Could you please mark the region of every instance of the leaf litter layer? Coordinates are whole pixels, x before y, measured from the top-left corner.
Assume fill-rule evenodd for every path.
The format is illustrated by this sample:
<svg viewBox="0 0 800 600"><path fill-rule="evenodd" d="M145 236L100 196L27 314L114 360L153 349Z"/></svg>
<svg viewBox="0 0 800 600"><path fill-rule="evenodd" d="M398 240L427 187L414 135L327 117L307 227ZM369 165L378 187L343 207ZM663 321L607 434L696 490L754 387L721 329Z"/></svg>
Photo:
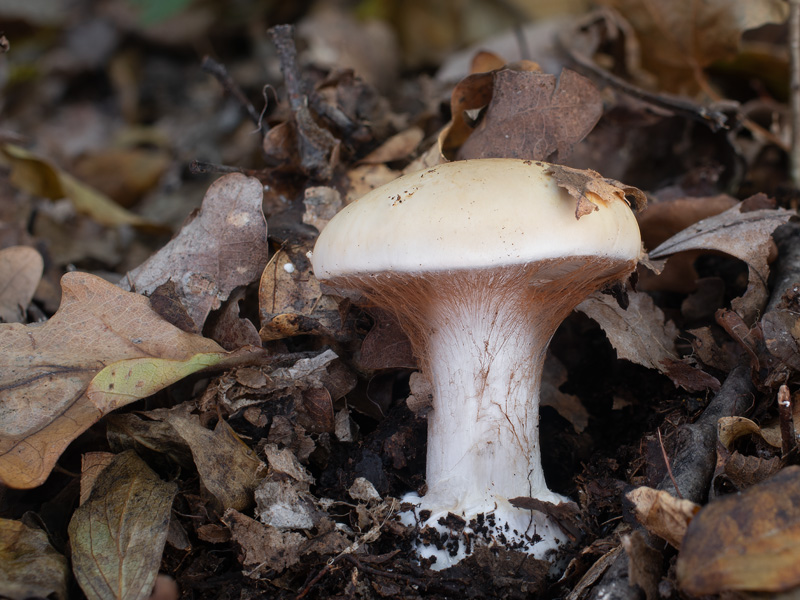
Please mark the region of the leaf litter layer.
<svg viewBox="0 0 800 600"><path fill-rule="evenodd" d="M107 40L89 57L74 46L37 46L46 61L38 78L5 81L0 193L0 479L11 488L2 499L3 528L12 539L0 552L22 553L42 569L0 571L0 594L15 598L50 593L80 597L69 585L67 564L87 597L146 598L154 585L172 597L296 597L599 597L612 589L625 598L793 589L796 585L796 516L781 503L794 494L797 455L794 412L798 368L798 234L791 221L797 200L781 157L789 131L780 79L768 80L769 72L786 72L784 38L754 27L786 18L781 2L737 3L724 19L715 18L715 3L680 2L666 19L648 0L625 0L604 11L566 15L550 47L528 38L533 55L522 56L521 29L494 53L469 51L473 69L461 68L461 83L419 76L414 67L451 62L430 41L449 39L435 9L444 3L399 2L393 18L366 24L344 10L252 9L251 27L212 4L187 7L159 27L135 21L125 1L105 16L87 9L84 34ZM548 566L511 551L483 548L449 570L434 572L412 552L416 533L397 522L398 499L409 491L424 492L425 416L431 409L430 393L397 318L358 297L344 297L314 279L307 253L331 216L371 188L445 160L486 156L549 160L576 202L575 218L591 218L591 197L604 182L623 187L630 204L650 206L640 217L648 256L637 279L589 299L556 333L545 366L541 423L545 471L552 489L579 501L575 512L516 497L515 505L550 514L570 533L561 580L547 578ZM249 52L202 64L162 50L213 30L223 48L239 35ZM25 66L15 46L30 30L12 26L0 61ZM73 96L80 77L107 77L110 84ZM357 51L362 36L383 41L381 53ZM772 566L743 581L739 563ZM15 20L39 28L45 15L22 12ZM583 68L578 76L554 49L558 45ZM80 29L54 16L66 40ZM761 72L746 71L758 41ZM189 174L182 166L192 160L212 177ZM279 27L266 36L266 24L294 20L299 28ZM113 65L105 76L92 61L103 57ZM254 57L271 42L274 49L262 65ZM127 49L119 44L123 31L134 37Z"/></svg>

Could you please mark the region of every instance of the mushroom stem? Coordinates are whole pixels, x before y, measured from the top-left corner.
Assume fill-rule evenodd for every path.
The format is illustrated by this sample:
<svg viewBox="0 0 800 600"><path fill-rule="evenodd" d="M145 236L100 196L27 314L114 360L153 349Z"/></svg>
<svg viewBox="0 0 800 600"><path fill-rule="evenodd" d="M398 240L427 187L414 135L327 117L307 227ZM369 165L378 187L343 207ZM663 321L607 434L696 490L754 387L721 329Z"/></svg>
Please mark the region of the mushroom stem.
<svg viewBox="0 0 800 600"><path fill-rule="evenodd" d="M565 314L552 314L552 306L527 305L527 291L472 304L453 299L432 312L432 328L428 342L429 370L434 390L434 405L428 421L427 492L421 507L446 507L455 514L473 514L490 509L496 500L524 496L561 501L548 491L541 468L541 456L538 438L538 399L542 368L547 344Z"/></svg>
<svg viewBox="0 0 800 600"><path fill-rule="evenodd" d="M426 495L409 494L404 499L416 505L415 513L423 528L430 525L438 534L420 537L419 554L438 558L434 568L445 568L470 553L472 544L496 544L517 549L541 558L564 542L565 534L546 515L513 507L508 500L522 495L557 504L567 499L548 490L542 470L538 428L539 412L539 390L544 360L549 341L564 318L591 293L626 276L635 267L633 261L581 256L506 267L407 275L387 273L338 281L337 285L363 290L375 303L392 308L409 337L434 390L433 409L428 418ZM464 520L454 530L447 514L451 513Z"/></svg>

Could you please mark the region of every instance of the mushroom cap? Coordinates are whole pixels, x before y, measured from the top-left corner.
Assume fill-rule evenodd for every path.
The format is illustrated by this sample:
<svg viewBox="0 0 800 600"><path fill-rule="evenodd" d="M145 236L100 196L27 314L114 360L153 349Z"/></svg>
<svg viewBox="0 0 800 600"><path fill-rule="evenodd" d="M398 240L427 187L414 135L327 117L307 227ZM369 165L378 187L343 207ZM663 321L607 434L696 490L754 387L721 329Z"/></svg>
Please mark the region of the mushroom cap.
<svg viewBox="0 0 800 600"><path fill-rule="evenodd" d="M312 263L316 277L323 280L385 272L410 273L508 266L569 257L592 256L628 262L639 259L642 251L638 224L620 189L618 194L601 196L589 191L584 197L598 208L577 218L575 197L558 184L547 163L515 159L476 159L446 163L401 177L368 193L339 212L321 232L313 252Z"/></svg>

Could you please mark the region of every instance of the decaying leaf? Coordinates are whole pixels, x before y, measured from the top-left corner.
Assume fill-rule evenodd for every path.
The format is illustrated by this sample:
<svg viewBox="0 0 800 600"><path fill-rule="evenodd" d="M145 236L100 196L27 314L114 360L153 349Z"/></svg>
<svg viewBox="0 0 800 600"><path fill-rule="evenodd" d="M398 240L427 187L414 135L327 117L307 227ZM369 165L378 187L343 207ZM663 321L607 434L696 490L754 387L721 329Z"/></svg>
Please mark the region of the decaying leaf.
<svg viewBox="0 0 800 600"><path fill-rule="evenodd" d="M567 382L568 376L566 368L551 352L547 352L544 364L540 392L540 406L549 406L553 408L565 419L570 422L576 432L580 433L588 426L589 414L578 397L561 391L560 386Z"/></svg>
<svg viewBox="0 0 800 600"><path fill-rule="evenodd" d="M19 521L7 519L0 519L0 595L11 600L26 600L30 598L55 598L55 600L66 600L70 576L66 558L52 547L45 532L41 530L31 528Z"/></svg>
<svg viewBox="0 0 800 600"><path fill-rule="evenodd" d="M572 148L592 130L602 114L603 108L599 91L589 79L565 68L559 76L537 72L502 69L493 73L491 84L491 100L482 119L457 152L457 159L484 158L515 158L535 160L551 160L556 156L562 161L572 152Z"/></svg>
<svg viewBox="0 0 800 600"><path fill-rule="evenodd" d="M89 452L81 455L81 470L79 503L82 504L89 499L92 490L96 481L100 474L114 459L116 455L111 452Z"/></svg>
<svg viewBox="0 0 800 600"><path fill-rule="evenodd" d="M15 145L7 144L0 147L0 152L11 165L11 183L26 192L54 200L69 198L77 212L87 215L99 224L111 227L122 225L129 225L152 228L154 224L126 210L103 194L79 181L72 176L54 166L51 162Z"/></svg>
<svg viewBox="0 0 800 600"><path fill-rule="evenodd" d="M240 549L240 560L248 576L260 578L263 572L269 569L280 572L297 564L305 556L312 553L323 555L330 555L344 550L348 546L347 538L336 529L334 523L329 519L323 519L315 535L309 538L305 534L289 531L282 531L275 527L263 524L230 508L221 519L229 527L233 539Z"/></svg>
<svg viewBox="0 0 800 600"><path fill-rule="evenodd" d="M763 308L768 296L767 283L769 272L767 261L774 244L771 237L772 232L779 226L789 221L794 212L784 209L764 209L742 212L742 205L738 204L722 213L698 222L670 238L649 253L652 259L666 258L680 252L695 250L718 251L735 257L747 263L749 274L748 288L744 295L731 303L733 308L746 322L751 322Z"/></svg>
<svg viewBox="0 0 800 600"><path fill-rule="evenodd" d="M623 310L614 298L606 294L596 293L580 304L577 309L596 321L602 328L617 352L618 357L661 372L671 378L675 384L696 391L718 387L719 383L716 379L687 364L683 364L678 360L675 345L679 329L670 321L666 321L663 313L654 303L651 297L641 292L628 292L629 306Z"/></svg>
<svg viewBox="0 0 800 600"><path fill-rule="evenodd" d="M157 575L167 534L173 498L177 491L177 484L162 481L133 451L126 451L115 458L96 480L90 499L76 510L69 524L69 534L73 571L80 586L90 600L110 600L114 599L139 600L149 597Z"/></svg>
<svg viewBox="0 0 800 600"><path fill-rule="evenodd" d="M734 442L741 437L748 435L755 435L761 438L768 444L776 448L781 448L781 435L778 428L761 428L753 421L744 417L735 416L733 417L723 417L719 419L717 426L717 436L720 443L728 450L732 450Z"/></svg>
<svg viewBox="0 0 800 600"><path fill-rule="evenodd" d="M262 462L224 420L220 420L212 432L201 425L198 416L177 410L171 412L166 420L190 448L203 487L212 497L220 512L230 508L244 510L253 504L253 491L264 476L266 469Z"/></svg>
<svg viewBox="0 0 800 600"><path fill-rule="evenodd" d="M577 203L575 214L577 219L598 209L598 205L602 205L619 200L625 201L629 196L632 200L634 210L641 210L645 207L647 202L645 194L641 190L614 180L603 178L600 174L590 170L575 169L561 165L551 165L546 172L553 177L558 185L566 190L576 199Z"/></svg>
<svg viewBox="0 0 800 600"><path fill-rule="evenodd" d="M208 189L199 212L185 224L178 235L147 261L123 277L119 285L125 289L148 295L170 279L175 283L180 299L200 331L210 311L218 308L236 287L247 285L258 278L267 262L268 252L266 221L262 211L263 188L259 180L236 173L222 176Z"/></svg>
<svg viewBox="0 0 800 600"><path fill-rule="evenodd" d="M739 494L733 494L712 502L701 510L690 523L678 557L677 568L678 582L683 590L694 595L716 594L733 590L776 592L786 591L800 584L800 467L793 466L785 468L772 478Z"/></svg>
<svg viewBox="0 0 800 600"><path fill-rule="evenodd" d="M641 530L635 530L628 535L622 536L621 543L627 554L629 559L628 573L630 584L644 590L646 600L655 600L659 599L658 585L662 577L662 566L664 559L663 554L651 546L647 541L645 536Z"/></svg>
<svg viewBox="0 0 800 600"><path fill-rule="evenodd" d="M305 211L302 218L303 222L314 227L321 232L325 226L342 208L343 204L341 194L334 188L326 186L313 186L305 190L303 203L305 207Z"/></svg>
<svg viewBox="0 0 800 600"><path fill-rule="evenodd" d="M321 291L319 282L315 277L306 254L311 249L312 243L293 249L291 253L282 249L274 255L264 270L261 279L259 291L259 306L261 321L260 335L262 340L267 341L307 334L332 335L342 328L342 316L339 310L339 303L331 296L325 294Z"/></svg>
<svg viewBox="0 0 800 600"><path fill-rule="evenodd" d="M46 323L32 325L8 324L0 325L0 463L0 480L12 487L34 487L44 481L61 453L72 440L107 413L139 397L142 381L150 394L159 387L151 382L159 376L160 361L175 361L177 365L192 363L200 353L222 356L222 349L213 341L181 331L165 322L151 309L145 297L123 291L99 278L85 273L73 272L62 277L63 298L58 312ZM135 365L139 371L120 369L114 364L127 359L136 359ZM90 388L92 380L106 368L100 388ZM127 388L115 390L108 387L123 382ZM176 379L168 377L159 381L163 384Z"/></svg>
<svg viewBox="0 0 800 600"><path fill-rule="evenodd" d="M681 0L665 3L654 0L608 0L608 4L618 9L630 23L636 32L641 50L642 65L658 78L662 90L692 95L698 88L696 73L716 60L729 57L737 51L742 33L746 30L758 27L766 23L779 23L786 19L789 6L779 0L703 0Z"/></svg>
<svg viewBox="0 0 800 600"><path fill-rule="evenodd" d="M42 257L34 248L23 246L14 246L0 250L0 322L24 322L25 312L33 297L42 275L44 264Z"/></svg>
<svg viewBox="0 0 800 600"><path fill-rule="evenodd" d="M637 520L651 533L660 537L668 542L674 547L679 549L687 528L695 514L700 510L700 506L688 500L679 499L664 491L643 486L634 489L626 494L626 498L633 503Z"/></svg>

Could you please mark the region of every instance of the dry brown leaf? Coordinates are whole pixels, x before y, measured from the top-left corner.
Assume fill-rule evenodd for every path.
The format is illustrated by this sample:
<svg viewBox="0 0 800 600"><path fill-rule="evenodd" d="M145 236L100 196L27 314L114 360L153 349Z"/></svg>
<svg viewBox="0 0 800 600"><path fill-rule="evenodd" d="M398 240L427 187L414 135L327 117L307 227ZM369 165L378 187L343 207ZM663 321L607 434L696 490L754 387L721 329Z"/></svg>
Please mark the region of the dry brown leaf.
<svg viewBox="0 0 800 600"><path fill-rule="evenodd" d="M118 453L130 449L136 450L140 455L147 456L149 452L164 455L185 469L192 469L194 464L190 449L180 436L175 436L175 430L165 421L172 410L164 409L157 409L139 413L112 414L106 417L106 435L112 451ZM174 410L180 410L177 406Z"/></svg>
<svg viewBox="0 0 800 600"><path fill-rule="evenodd" d="M321 291L319 282L314 275L307 254L311 249L313 244L310 242L290 249L291 253L284 248L277 252L263 271L259 289L259 304L261 323L259 334L264 342L283 338L309 334L333 336L342 329L342 317L339 310L339 303L331 296L325 294Z"/></svg>
<svg viewBox="0 0 800 600"><path fill-rule="evenodd" d="M700 506L688 500L679 499L664 491L642 486L627 493L626 498L633 503L637 520L651 533L665 540L674 547L679 549L687 528L695 514L700 510Z"/></svg>
<svg viewBox="0 0 800 600"><path fill-rule="evenodd" d="M343 202L340 193L334 188L326 186L313 186L305 189L303 202L305 209L302 219L303 223L313 226L318 232L322 232L325 226L343 207Z"/></svg>
<svg viewBox="0 0 800 600"><path fill-rule="evenodd" d="M212 497L220 512L230 508L244 510L252 505L254 490L266 473L266 466L224 420L219 420L213 432L201 426L198 415L185 414L185 411L173 411L167 416L166 420L189 447L199 474L202 486Z"/></svg>
<svg viewBox="0 0 800 600"><path fill-rule="evenodd" d="M502 69L493 73L492 79L491 100L482 119L468 138L464 140L456 154L457 159L482 158L514 158L536 160L563 160L571 154L573 146L582 140L593 128L602 114L603 108L600 93L590 80L565 68L559 77L537 72ZM478 96L482 100L487 92L482 89ZM447 148L453 147L450 141Z"/></svg>
<svg viewBox="0 0 800 600"><path fill-rule="evenodd" d="M678 583L685 592L698 596L734 590L782 592L800 585L800 467L792 466L785 468L772 478L741 493L728 495L705 506L690 523L677 560Z"/></svg>
<svg viewBox="0 0 800 600"><path fill-rule="evenodd" d="M258 278L267 262L268 249L266 220L262 212L263 188L259 180L235 173L223 176L211 185L205 196L199 213L186 223L176 237L144 263L123 277L120 287L149 295L170 279L174 280L180 299L200 331L210 311L218 308L236 287L247 285Z"/></svg>
<svg viewBox="0 0 800 600"><path fill-rule="evenodd" d="M281 532L278 528L263 524L235 510L229 509L221 519L229 529L233 540L239 546L239 559L246 572L252 572L251 576L258 576L259 570L268 569L279 572L298 563L301 559L301 549L307 538L302 533L292 532Z"/></svg>
<svg viewBox="0 0 800 600"><path fill-rule="evenodd" d="M245 288L237 288L223 304L216 318L210 324L206 333L226 349L230 351L247 346L259 346L261 342L257 329L251 320L240 315L240 304L245 298Z"/></svg>
<svg viewBox="0 0 800 600"><path fill-rule="evenodd" d="M676 0L668 3L657 0L605 0L606 4L617 8L630 23L636 32L641 50L642 65L658 78L661 89L675 93L694 94L698 89L697 73L715 61L730 57L736 53L743 31L769 23L778 23L784 21L788 14L788 5L780 0Z"/></svg>
<svg viewBox="0 0 800 600"><path fill-rule="evenodd" d="M644 293L628 291L629 306L624 310L612 296L599 292L592 295L579 305L577 309L596 321L604 331L619 357L652 369L656 369L670 378L674 384L690 391L703 391L707 389L719 389L719 380L678 359L675 344L679 331L672 321L665 321L664 313L655 304L650 296Z"/></svg>
<svg viewBox="0 0 800 600"><path fill-rule="evenodd" d="M602 205L620 200L626 201L629 197L633 203L633 209L637 211L644 209L647 203L646 195L637 188L627 185L615 180L603 178L599 173L591 170L576 169L560 165L549 165L547 173L553 177L559 187L563 188L577 200L576 215L577 219L591 212L598 210L598 204Z"/></svg>
<svg viewBox="0 0 800 600"><path fill-rule="evenodd" d="M560 386L567 382L568 376L567 369L551 352L547 352L543 368L540 392L540 405L553 407L564 419L570 422L576 432L580 433L588 426L589 414L578 397L561 391Z"/></svg>
<svg viewBox="0 0 800 600"><path fill-rule="evenodd" d="M724 212L696 223L668 239L650 252L650 258L655 259L665 258L681 252L696 250L717 251L736 257L747 264L749 272L748 288L743 296L732 301L732 308L746 321L750 323L763 308L768 297L767 280L769 273L767 261L774 244L771 234L779 226L788 222L795 213L784 209L769 210L763 209L746 212L741 211L743 205L739 204Z"/></svg>
<svg viewBox="0 0 800 600"><path fill-rule="evenodd" d="M213 341L183 332L163 321L150 307L146 297L125 292L101 279L85 273L73 272L62 277L62 303L57 313L46 323L26 326L15 324L0 325L0 476L3 483L12 487L35 487L45 480L59 456L72 440L107 413L131 401L131 397L107 393L90 397L87 393L90 383L105 367L126 359L156 360L160 357L184 362L198 353L218 353L223 350Z"/></svg>
<svg viewBox="0 0 800 600"><path fill-rule="evenodd" d="M68 527L73 569L75 577L89 600L143 600L150 595L157 575L169 525L172 503L178 487L174 482L164 482L131 450L117 456L98 477L89 499L74 512Z"/></svg>
<svg viewBox="0 0 800 600"><path fill-rule="evenodd" d="M660 596L658 592L658 585L662 578L664 557L662 553L651 546L641 530L635 530L629 534L621 537L621 542L629 558L628 573L630 585L640 589L644 591L646 600L657 600Z"/></svg>
<svg viewBox="0 0 800 600"><path fill-rule="evenodd" d="M154 188L171 163L172 159L169 152L160 149L134 148L106 148L99 152L84 154L75 163L74 172L77 177L109 197L122 206L129 207L136 203L144 194Z"/></svg>
<svg viewBox="0 0 800 600"><path fill-rule="evenodd" d="M57 600L66 600L68 585L70 578L68 564L66 558L52 547L45 531L31 528L19 521L0 518L0 595L11 600L26 600L30 598L53 598Z"/></svg>
<svg viewBox="0 0 800 600"><path fill-rule="evenodd" d="M744 417L735 416L720 418L717 424L717 437L720 443L728 450L733 450L733 445L735 441L744 436L749 435L755 435L761 438L768 444L776 448L781 448L781 435L779 429L762 429L753 421Z"/></svg>
<svg viewBox="0 0 800 600"><path fill-rule="evenodd" d="M407 159L414 151L424 138L424 131L419 126L413 126L394 135L388 139L377 148L359 161L360 164L372 164L385 163Z"/></svg>
<svg viewBox="0 0 800 600"><path fill-rule="evenodd" d="M25 246L13 246L0 250L0 322L23 323L27 308L33 297L43 273L44 263L40 254L33 248Z"/></svg>

